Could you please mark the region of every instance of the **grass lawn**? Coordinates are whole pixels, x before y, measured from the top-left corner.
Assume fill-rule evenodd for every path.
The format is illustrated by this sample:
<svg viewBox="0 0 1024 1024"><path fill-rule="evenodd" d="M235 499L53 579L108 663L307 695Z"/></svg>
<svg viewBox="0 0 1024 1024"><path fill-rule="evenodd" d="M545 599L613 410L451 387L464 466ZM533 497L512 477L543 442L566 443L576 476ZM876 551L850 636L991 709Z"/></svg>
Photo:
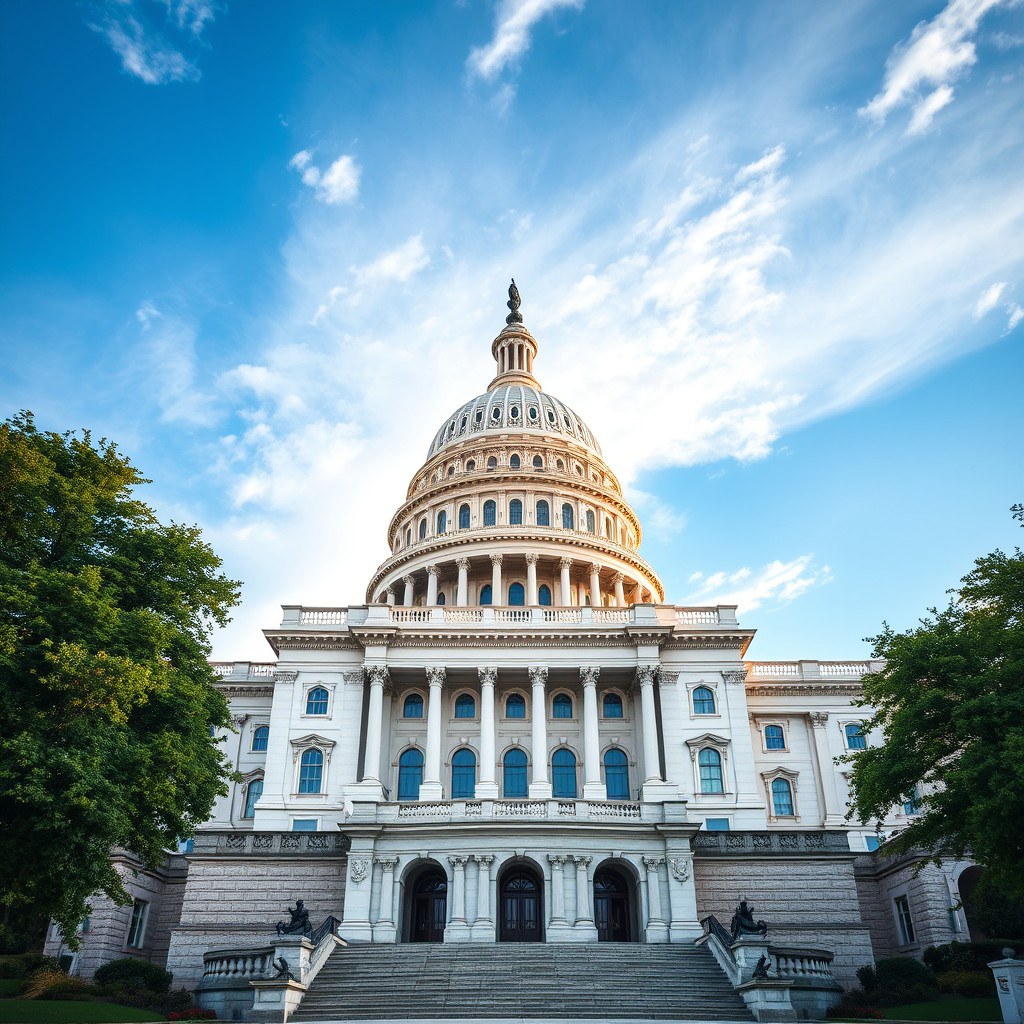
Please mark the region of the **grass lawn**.
<svg viewBox="0 0 1024 1024"><path fill-rule="evenodd" d="M131 1022L165 1021L166 1017L141 1009L98 1002L61 1001L0 999L0 1024L127 1024Z"/></svg>
<svg viewBox="0 0 1024 1024"><path fill-rule="evenodd" d="M0 998L11 998L17 995L22 983L22 979L12 978L14 979L0 979Z"/></svg>
<svg viewBox="0 0 1024 1024"><path fill-rule="evenodd" d="M885 1018L892 1020L970 1022L1000 1022L1002 1018L998 998L975 998L950 997L942 999L905 1005L884 1010Z"/></svg>

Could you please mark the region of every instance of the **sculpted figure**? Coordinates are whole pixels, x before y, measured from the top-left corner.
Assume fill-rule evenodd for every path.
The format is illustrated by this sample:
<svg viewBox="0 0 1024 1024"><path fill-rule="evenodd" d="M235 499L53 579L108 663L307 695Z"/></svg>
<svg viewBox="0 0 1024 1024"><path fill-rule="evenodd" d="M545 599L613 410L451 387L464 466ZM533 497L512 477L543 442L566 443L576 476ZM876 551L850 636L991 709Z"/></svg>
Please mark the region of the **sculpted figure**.
<svg viewBox="0 0 1024 1024"><path fill-rule="evenodd" d="M732 918L730 928L733 941L744 935L767 935L767 924L763 921L755 921L753 914L753 907L748 907L747 900L742 900Z"/></svg>
<svg viewBox="0 0 1024 1024"><path fill-rule="evenodd" d="M283 955L273 962L277 972L275 975L275 980L295 980L285 957Z"/></svg>
<svg viewBox="0 0 1024 1024"><path fill-rule="evenodd" d="M523 318L519 311L521 301L519 292L513 277L508 291L509 299L507 303L510 312L506 319L506 324L523 323Z"/></svg>
<svg viewBox="0 0 1024 1024"><path fill-rule="evenodd" d="M769 978L770 960L766 955L762 954L754 968L752 975L752 979L760 979Z"/></svg>
<svg viewBox="0 0 1024 1024"><path fill-rule="evenodd" d="M276 931L278 935L293 934L311 935L312 931L308 910L304 909L304 900L298 899L295 908L286 908L291 920L287 924L281 921L276 924Z"/></svg>

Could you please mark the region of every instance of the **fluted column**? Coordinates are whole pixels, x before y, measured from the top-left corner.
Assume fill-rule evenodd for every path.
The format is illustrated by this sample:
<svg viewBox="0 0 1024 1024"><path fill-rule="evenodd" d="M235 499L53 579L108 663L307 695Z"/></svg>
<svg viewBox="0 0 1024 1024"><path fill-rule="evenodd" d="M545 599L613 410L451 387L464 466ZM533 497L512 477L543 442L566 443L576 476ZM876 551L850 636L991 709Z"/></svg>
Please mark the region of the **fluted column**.
<svg viewBox="0 0 1024 1024"><path fill-rule="evenodd" d="M419 796L420 800L440 800L442 796L442 788L440 779L441 761L442 696L442 690L445 679L445 670L441 667L431 667L426 670L429 689L427 720L427 734L423 783L421 783Z"/></svg>
<svg viewBox="0 0 1024 1024"><path fill-rule="evenodd" d="M403 605L410 608L413 604L415 583L414 579L411 575L403 576L403 582L405 587L404 592Z"/></svg>
<svg viewBox="0 0 1024 1024"><path fill-rule="evenodd" d="M651 666L642 666L637 669L637 680L641 693L645 782L656 782L661 780L654 692L655 669Z"/></svg>
<svg viewBox="0 0 1024 1024"><path fill-rule="evenodd" d="M490 904L491 882L491 866L495 858L493 854L482 855L476 854L474 858L478 864L478 880L477 913L474 925L474 938L482 937L478 932L489 928L493 939L493 921Z"/></svg>
<svg viewBox="0 0 1024 1024"><path fill-rule="evenodd" d="M823 825L839 824L843 819L843 811L841 807L835 777L835 768L828 744L827 725L829 718L828 712L815 712L810 714L816 764L821 784L825 807Z"/></svg>
<svg viewBox="0 0 1024 1024"><path fill-rule="evenodd" d="M363 779L380 783L380 759L383 719L383 699L385 686L389 684L388 669L384 666L377 665L366 668L366 672L370 686L368 706L366 739L364 751Z"/></svg>
<svg viewBox="0 0 1024 1024"><path fill-rule="evenodd" d="M456 601L457 606L464 607L468 605L468 572L470 563L468 558L463 557L456 560L458 572L458 577Z"/></svg>
<svg viewBox="0 0 1024 1024"><path fill-rule="evenodd" d="M537 570L536 568L539 556L535 553L529 553L526 555L527 573L527 598L526 602L528 606L536 606L538 602Z"/></svg>
<svg viewBox="0 0 1024 1024"><path fill-rule="evenodd" d="M588 868L592 858L588 856L576 856L572 858L575 862L577 875L577 892L576 923L588 923L592 921L591 903L588 878Z"/></svg>
<svg viewBox="0 0 1024 1024"><path fill-rule="evenodd" d="M570 605L570 589L571 587L570 574L572 563L572 558L561 558L559 562L560 572L560 602L562 606L567 607Z"/></svg>
<svg viewBox="0 0 1024 1024"><path fill-rule="evenodd" d="M644 857L643 860L646 870L648 898L649 923L663 923L659 871L660 867L664 862L664 857Z"/></svg>
<svg viewBox="0 0 1024 1024"><path fill-rule="evenodd" d="M437 604L438 580L438 574L439 570L437 565L429 565L426 567L427 579L427 585L426 606L432 606Z"/></svg>
<svg viewBox="0 0 1024 1024"><path fill-rule="evenodd" d="M548 671L546 667L535 666L528 669L532 687L531 713L532 733L532 780L529 787L529 797L537 799L551 799L551 787L548 776L547 752L546 701L546 682Z"/></svg>
<svg viewBox="0 0 1024 1024"><path fill-rule="evenodd" d="M500 554L491 554L490 558L492 565L492 605L504 605L506 602L504 598L502 584L502 564L503 556Z"/></svg>
<svg viewBox="0 0 1024 1024"><path fill-rule="evenodd" d="M600 566L593 562L590 566L590 595L592 607L600 607L602 604L600 578Z"/></svg>
<svg viewBox="0 0 1024 1024"><path fill-rule="evenodd" d="M623 584L624 578L623 573L617 572L613 576L613 580L615 599L617 606L624 607L626 603Z"/></svg>
<svg viewBox="0 0 1024 1024"><path fill-rule="evenodd" d="M453 868L453 898L451 923L456 924L465 924L465 867L467 860L467 856L449 856L448 859Z"/></svg>
<svg viewBox="0 0 1024 1024"><path fill-rule="evenodd" d="M476 796L480 799L493 799L498 797L498 789L495 777L495 686L497 669L492 667L479 667L478 672L480 687L480 768L479 783L476 788Z"/></svg>
<svg viewBox="0 0 1024 1024"><path fill-rule="evenodd" d="M560 924L565 922L564 880L563 873L563 866L567 858L566 856L549 854L548 859L551 865L552 924Z"/></svg>
<svg viewBox="0 0 1024 1024"><path fill-rule="evenodd" d="M604 800L607 796L606 788L601 784L598 709L596 686L600 672L599 667L585 667L580 669L580 676L583 689L584 763L584 781L583 798L590 800Z"/></svg>
<svg viewBox="0 0 1024 1024"><path fill-rule="evenodd" d="M375 862L382 867L382 875L380 895L380 908L378 918L378 924L393 924L394 871L398 861L398 857L375 858Z"/></svg>
<svg viewBox="0 0 1024 1024"><path fill-rule="evenodd" d="M386 603L390 606L394 606L396 602L396 597L394 589L389 587L386 593Z"/></svg>

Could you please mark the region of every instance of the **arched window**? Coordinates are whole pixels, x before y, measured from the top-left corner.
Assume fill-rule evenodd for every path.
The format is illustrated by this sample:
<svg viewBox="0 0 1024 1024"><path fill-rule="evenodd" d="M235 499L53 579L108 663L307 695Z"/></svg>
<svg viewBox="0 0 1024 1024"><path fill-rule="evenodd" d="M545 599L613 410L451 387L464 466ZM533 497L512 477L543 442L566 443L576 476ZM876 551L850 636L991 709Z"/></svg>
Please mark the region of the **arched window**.
<svg viewBox="0 0 1024 1024"><path fill-rule="evenodd" d="M408 547L411 543L412 534L411 533L411 528L407 528L405 532L405 545Z"/></svg>
<svg viewBox="0 0 1024 1024"><path fill-rule="evenodd" d="M606 784L607 800L628 800L630 796L628 773L628 758L622 750L614 748L607 751L604 757Z"/></svg>
<svg viewBox="0 0 1024 1024"><path fill-rule="evenodd" d="M421 540L425 539L426 535L427 525L427 521L424 517L420 522L418 530L418 538Z"/></svg>
<svg viewBox="0 0 1024 1024"><path fill-rule="evenodd" d="M518 582L514 582L509 586L508 597L508 602L510 606L521 607L525 605L525 590L523 584Z"/></svg>
<svg viewBox="0 0 1024 1024"><path fill-rule="evenodd" d="M254 818L254 813L255 805L262 794L264 782L262 777L251 780L246 788L246 792L244 810L242 816L244 818Z"/></svg>
<svg viewBox="0 0 1024 1024"><path fill-rule="evenodd" d="M549 505L546 500L540 499L536 505L536 522L538 526L550 526L550 514Z"/></svg>
<svg viewBox="0 0 1024 1024"><path fill-rule="evenodd" d="M564 503L562 506L562 527L565 529L574 529L574 514L572 506L568 503Z"/></svg>
<svg viewBox="0 0 1024 1024"><path fill-rule="evenodd" d="M455 700L455 719L471 719L475 718L475 700L473 696L469 694L462 694Z"/></svg>
<svg viewBox="0 0 1024 1024"><path fill-rule="evenodd" d="M304 751L301 757L300 766L298 793L303 794L317 794L321 792L323 768L323 755L320 750L314 748Z"/></svg>
<svg viewBox="0 0 1024 1024"><path fill-rule="evenodd" d="M465 466L465 470L468 472L475 471L475 460L470 459L472 460L468 460Z"/></svg>
<svg viewBox="0 0 1024 1024"><path fill-rule="evenodd" d="M793 816L794 812L791 785L786 779L776 778L771 782L772 800L775 816Z"/></svg>
<svg viewBox="0 0 1024 1024"><path fill-rule="evenodd" d="M704 748L699 753L698 760L700 779L700 792L707 794L719 794L724 793L724 787L721 754L717 750L710 748Z"/></svg>
<svg viewBox="0 0 1024 1024"><path fill-rule="evenodd" d="M437 516L437 534L440 535L446 533L447 521L446 510L441 510Z"/></svg>
<svg viewBox="0 0 1024 1024"><path fill-rule="evenodd" d="M476 760L475 754L467 748L463 748L455 752L452 761L452 799L472 799L475 794Z"/></svg>
<svg viewBox="0 0 1024 1024"><path fill-rule="evenodd" d="M612 524L610 519L606 518L605 521L604 533L607 538L612 539L614 535Z"/></svg>
<svg viewBox="0 0 1024 1024"><path fill-rule="evenodd" d="M403 717L409 719L423 719L424 701L422 696L418 694L411 694L406 697L403 707Z"/></svg>
<svg viewBox="0 0 1024 1024"><path fill-rule="evenodd" d="M552 790L554 798L577 798L577 781L576 758L572 751L566 748L557 749L552 758Z"/></svg>
<svg viewBox="0 0 1024 1024"><path fill-rule="evenodd" d="M467 529L470 525L470 506L467 504L462 504L459 509L458 518L458 525L459 529Z"/></svg>
<svg viewBox="0 0 1024 1024"><path fill-rule="evenodd" d="M591 533L596 533L596 523L594 511L587 508L586 513L586 530Z"/></svg>
<svg viewBox="0 0 1024 1024"><path fill-rule="evenodd" d="M523 508L521 500L517 499L513 499L509 505L509 521L510 525L521 525L523 521Z"/></svg>
<svg viewBox="0 0 1024 1024"><path fill-rule="evenodd" d="M409 748L400 755L399 762L398 801L413 801L418 800L420 786L422 781L424 758L423 753L415 748Z"/></svg>
<svg viewBox="0 0 1024 1024"><path fill-rule="evenodd" d="M318 686L311 689L307 694L306 715L327 715L329 692L323 687Z"/></svg>
<svg viewBox="0 0 1024 1024"><path fill-rule="evenodd" d="M480 589L479 601L480 605L492 605L492 588L490 584L486 584Z"/></svg>
<svg viewBox="0 0 1024 1024"><path fill-rule="evenodd" d="M269 731L269 726L265 725L260 725L253 731L251 751L266 751L268 747Z"/></svg>
<svg viewBox="0 0 1024 1024"><path fill-rule="evenodd" d="M711 689L705 686L701 686L694 689L692 697L694 714L715 714L715 700L714 695Z"/></svg>
<svg viewBox="0 0 1024 1024"><path fill-rule="evenodd" d="M509 460L509 465L510 469L517 469L521 468L521 463L520 456L516 454L512 454Z"/></svg>
<svg viewBox="0 0 1024 1024"><path fill-rule="evenodd" d="M454 475L455 471L455 465L450 465L447 470L447 476L450 477Z"/></svg>
<svg viewBox="0 0 1024 1024"><path fill-rule="evenodd" d="M440 592L437 596L437 605L441 606L445 605L446 601L445 594Z"/></svg>
<svg viewBox="0 0 1024 1024"><path fill-rule="evenodd" d="M564 471L564 464L563 460L559 459L556 464L556 468L560 471Z"/></svg>
<svg viewBox="0 0 1024 1024"><path fill-rule="evenodd" d="M526 715L526 703L524 697L518 694L510 694L506 700L505 711L506 718L511 719L525 719Z"/></svg>
<svg viewBox="0 0 1024 1024"><path fill-rule="evenodd" d="M492 469L496 468L497 464L497 460L495 456L491 456L487 458L486 469Z"/></svg>
<svg viewBox="0 0 1024 1024"><path fill-rule="evenodd" d="M552 596L550 588L545 584L541 584L538 590L538 605L546 607L551 606L552 600Z"/></svg>
<svg viewBox="0 0 1024 1024"><path fill-rule="evenodd" d="M863 733L861 725L852 723L845 726L845 736L848 749L853 750L857 750L866 749L866 738Z"/></svg>
<svg viewBox="0 0 1024 1024"><path fill-rule="evenodd" d="M494 526L496 523L496 504L494 500L489 500L484 503L483 518L483 526Z"/></svg>
<svg viewBox="0 0 1024 1024"><path fill-rule="evenodd" d="M783 728L777 725L767 725L764 730L765 749L785 749L785 740Z"/></svg>
<svg viewBox="0 0 1024 1024"><path fill-rule="evenodd" d="M543 458L539 455L535 455L532 460L532 464L534 468L543 468Z"/></svg>
<svg viewBox="0 0 1024 1024"><path fill-rule="evenodd" d="M527 767L527 754L519 748L513 748L506 753L503 760L503 795L504 799L525 798L528 794Z"/></svg>
<svg viewBox="0 0 1024 1024"><path fill-rule="evenodd" d="M603 713L603 717L607 719L614 718L620 719L623 718L623 705L621 695L614 693L609 693L604 695L602 705Z"/></svg>
<svg viewBox="0 0 1024 1024"><path fill-rule="evenodd" d="M566 694L559 694L553 699L552 706L552 717L556 719L571 719L573 715L572 699Z"/></svg>

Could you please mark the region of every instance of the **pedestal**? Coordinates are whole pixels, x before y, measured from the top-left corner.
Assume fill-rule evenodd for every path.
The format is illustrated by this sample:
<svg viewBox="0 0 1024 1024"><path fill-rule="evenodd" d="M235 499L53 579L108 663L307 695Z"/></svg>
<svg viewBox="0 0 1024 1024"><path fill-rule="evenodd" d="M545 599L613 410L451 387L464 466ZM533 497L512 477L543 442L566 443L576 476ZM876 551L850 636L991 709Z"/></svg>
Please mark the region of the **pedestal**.
<svg viewBox="0 0 1024 1024"><path fill-rule="evenodd" d="M429 782L425 781L420 783L419 794L419 801L424 802L441 801L443 798L443 790L441 782Z"/></svg>
<svg viewBox="0 0 1024 1024"><path fill-rule="evenodd" d="M989 967L993 972L1003 1021L1007 1024L1021 1024L1024 1011L1024 960L1015 959L1011 956L1005 959L989 963ZM1014 950L1004 949L1004 954L1012 954Z"/></svg>
<svg viewBox="0 0 1024 1024"><path fill-rule="evenodd" d="M651 803L660 803L679 800L679 788L677 784L658 780L643 782L641 790L641 801Z"/></svg>

